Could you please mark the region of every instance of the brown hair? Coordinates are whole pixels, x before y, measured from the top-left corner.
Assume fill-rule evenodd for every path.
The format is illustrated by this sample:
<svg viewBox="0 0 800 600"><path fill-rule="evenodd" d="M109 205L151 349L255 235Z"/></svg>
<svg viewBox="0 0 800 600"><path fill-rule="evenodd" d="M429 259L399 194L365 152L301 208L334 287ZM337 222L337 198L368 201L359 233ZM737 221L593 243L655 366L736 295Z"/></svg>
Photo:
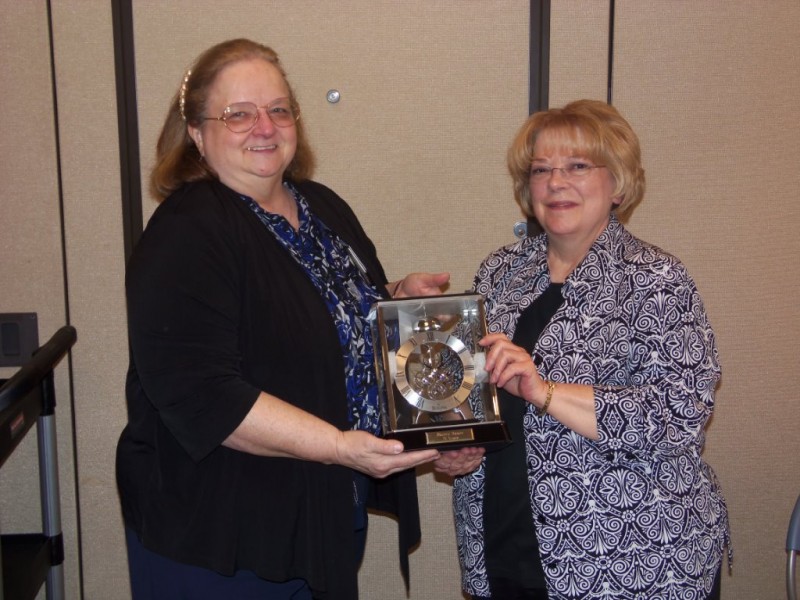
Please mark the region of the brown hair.
<svg viewBox="0 0 800 600"><path fill-rule="evenodd" d="M508 168L513 181L515 199L526 216L533 217L529 177L536 141L540 133L544 131L555 135L557 146L608 168L615 179L616 185L614 195L622 200L615 208L621 218L625 218L642 199L645 189L645 174L641 164L641 152L638 138L629 124L614 107L603 102L592 100L577 100L563 107L535 113L528 118L516 135L508 152Z"/></svg>
<svg viewBox="0 0 800 600"><path fill-rule="evenodd" d="M156 146L156 161L150 177L150 193L160 202L185 183L200 180L217 179L217 175L202 158L187 130L187 125L199 126L204 118L209 91L219 73L229 65L246 60L261 59L273 65L278 69L287 85L292 105L299 110L295 94L287 78L278 56L271 48L247 39L233 39L218 44L204 51L185 74L180 88L173 98ZM310 178L316 162L305 131L302 119L296 122L297 134L297 144L295 154L286 171L285 177L298 181Z"/></svg>

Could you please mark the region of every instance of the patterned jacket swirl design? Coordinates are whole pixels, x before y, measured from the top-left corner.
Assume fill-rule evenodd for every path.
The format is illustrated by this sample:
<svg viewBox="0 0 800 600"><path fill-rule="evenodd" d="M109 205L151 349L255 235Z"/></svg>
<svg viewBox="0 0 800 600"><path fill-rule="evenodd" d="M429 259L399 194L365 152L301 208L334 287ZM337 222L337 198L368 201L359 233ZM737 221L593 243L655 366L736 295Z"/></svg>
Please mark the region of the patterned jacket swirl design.
<svg viewBox="0 0 800 600"><path fill-rule="evenodd" d="M524 418L528 477L531 505L550 597L555 599L616 598L644 600L706 598L726 547L730 547L727 509L714 472L701 458L705 426L711 415L720 370L715 339L695 285L680 260L632 236L614 217L563 286L564 302L542 333L534 350L542 360L539 372L552 381L594 385L599 440L595 442L570 431L550 416L538 417L530 404ZM489 330L513 336L519 314L550 285L545 234L498 249L483 262L475 278L475 290L486 297ZM483 552L483 466L473 473L455 480L454 507L464 590L474 595L489 595Z"/></svg>

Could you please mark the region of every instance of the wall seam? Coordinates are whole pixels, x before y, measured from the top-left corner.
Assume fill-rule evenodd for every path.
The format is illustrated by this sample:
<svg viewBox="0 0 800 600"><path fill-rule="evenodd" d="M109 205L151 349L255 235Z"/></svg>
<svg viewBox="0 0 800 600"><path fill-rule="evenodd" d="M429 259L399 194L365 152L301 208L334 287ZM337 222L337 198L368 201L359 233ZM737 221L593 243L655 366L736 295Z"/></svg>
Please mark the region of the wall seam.
<svg viewBox="0 0 800 600"><path fill-rule="evenodd" d="M112 0L113 41L114 48L120 166L121 200L124 250L126 262L143 231L141 172L139 146L133 18L131 0Z"/></svg>
<svg viewBox="0 0 800 600"><path fill-rule="evenodd" d="M69 273L67 251L65 206L63 188L63 177L59 111L54 37L52 4L51 0L46 1L52 104L54 133L56 180L61 241L62 279L64 298L65 324L71 326L71 318L69 284ZM77 570L80 598L84 598L84 581L79 477L77 440L76 411L74 379L74 368L71 349L66 356L67 362L68 400L70 408L70 420L73 466L73 483L75 503L77 558Z"/></svg>

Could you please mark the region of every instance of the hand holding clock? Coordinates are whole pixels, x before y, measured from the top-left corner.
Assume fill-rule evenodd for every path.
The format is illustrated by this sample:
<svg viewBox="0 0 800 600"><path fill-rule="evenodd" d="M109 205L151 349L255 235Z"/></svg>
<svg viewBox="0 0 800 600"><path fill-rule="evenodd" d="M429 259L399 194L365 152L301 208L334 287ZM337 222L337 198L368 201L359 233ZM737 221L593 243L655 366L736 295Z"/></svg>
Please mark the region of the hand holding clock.
<svg viewBox="0 0 800 600"><path fill-rule="evenodd" d="M434 471L453 477L467 474L475 470L480 464L485 452L484 448L480 447L465 447L457 450L445 451L441 452L441 456L434 462Z"/></svg>
<svg viewBox="0 0 800 600"><path fill-rule="evenodd" d="M403 444L396 440L378 438L363 431L351 430L340 432L336 446L336 458L334 462L357 470L377 478L383 478L395 473L409 469L434 460L440 457L439 451L435 449L428 449L416 451L403 452Z"/></svg>
<svg viewBox="0 0 800 600"><path fill-rule="evenodd" d="M546 413L577 433L590 439L597 440L599 436L594 402L594 389L592 385L568 383L549 384L540 375L536 366L527 350L512 343L505 334L495 333L486 336L479 341L480 345L488 349L486 356L485 369L489 374L491 382L537 407L542 414Z"/></svg>
<svg viewBox="0 0 800 600"><path fill-rule="evenodd" d="M422 296L434 296L442 294L442 288L449 283L450 274L446 272L439 273L410 273L400 280L387 284L387 289L393 298L398 298Z"/></svg>

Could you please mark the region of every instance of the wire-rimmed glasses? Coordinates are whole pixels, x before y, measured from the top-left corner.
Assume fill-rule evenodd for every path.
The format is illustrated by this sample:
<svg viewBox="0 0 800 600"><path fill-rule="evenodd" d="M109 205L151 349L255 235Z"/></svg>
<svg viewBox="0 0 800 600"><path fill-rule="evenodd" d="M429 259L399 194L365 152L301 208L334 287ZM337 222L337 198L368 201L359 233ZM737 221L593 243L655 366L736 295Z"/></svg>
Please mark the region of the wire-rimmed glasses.
<svg viewBox="0 0 800 600"><path fill-rule="evenodd" d="M260 107L250 102L239 102L226 106L221 117L205 117L201 120L214 120L223 122L226 128L235 133L244 133L253 130L261 114L258 108L263 108L268 118L278 127L288 127L294 125L300 116L299 109L293 106L289 98L279 98L264 106Z"/></svg>
<svg viewBox="0 0 800 600"><path fill-rule="evenodd" d="M547 165L536 165L532 166L529 173L530 177L533 181L545 181L549 180L555 170L561 171L563 178L570 180L576 180L585 177L595 169L605 168L605 165L595 165L582 161L569 162L565 167L554 167Z"/></svg>

